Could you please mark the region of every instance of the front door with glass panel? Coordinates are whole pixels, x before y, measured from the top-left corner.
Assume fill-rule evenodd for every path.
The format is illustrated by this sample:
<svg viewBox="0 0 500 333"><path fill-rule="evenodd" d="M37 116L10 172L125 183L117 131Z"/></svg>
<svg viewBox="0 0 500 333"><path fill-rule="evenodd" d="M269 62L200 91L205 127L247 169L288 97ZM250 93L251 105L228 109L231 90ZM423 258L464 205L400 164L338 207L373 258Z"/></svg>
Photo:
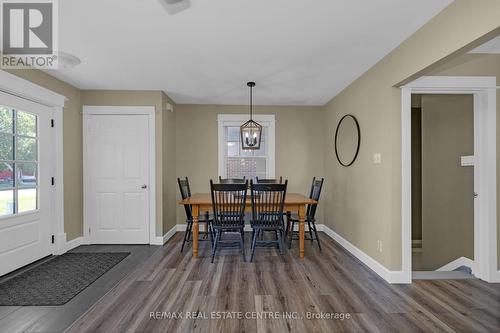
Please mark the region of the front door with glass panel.
<svg viewBox="0 0 500 333"><path fill-rule="evenodd" d="M53 217L53 199L52 182L53 162L51 118L53 112L50 108L9 95L0 93L0 276L50 254L51 250L51 221Z"/></svg>

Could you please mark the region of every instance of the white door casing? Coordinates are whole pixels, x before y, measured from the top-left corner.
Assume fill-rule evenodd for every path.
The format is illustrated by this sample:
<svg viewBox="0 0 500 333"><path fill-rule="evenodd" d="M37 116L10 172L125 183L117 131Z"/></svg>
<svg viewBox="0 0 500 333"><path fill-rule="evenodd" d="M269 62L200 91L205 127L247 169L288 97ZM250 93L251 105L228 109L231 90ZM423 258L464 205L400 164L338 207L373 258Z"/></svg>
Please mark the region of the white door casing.
<svg viewBox="0 0 500 333"><path fill-rule="evenodd" d="M150 237L154 232L155 223L154 204L154 188L153 184L154 170L154 134L151 142L151 129L154 125L154 108L146 107L90 107L84 106L84 113L84 215L84 232L86 236L86 242L92 244L148 244L155 239Z"/></svg>

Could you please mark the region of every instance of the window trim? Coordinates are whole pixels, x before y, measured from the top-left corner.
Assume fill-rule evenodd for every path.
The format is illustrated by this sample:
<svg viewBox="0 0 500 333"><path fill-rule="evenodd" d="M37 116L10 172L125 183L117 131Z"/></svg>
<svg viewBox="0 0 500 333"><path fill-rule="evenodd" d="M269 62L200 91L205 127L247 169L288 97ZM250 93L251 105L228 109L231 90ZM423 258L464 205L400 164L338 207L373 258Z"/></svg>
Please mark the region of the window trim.
<svg viewBox="0 0 500 333"><path fill-rule="evenodd" d="M217 123L218 121L218 176L226 179L226 166L224 153L225 151L224 142L225 144L224 135L224 126L240 126L249 119L247 114L218 114ZM252 118L263 126L268 128L268 137L267 135L268 146L266 172L268 178L275 178L275 115L255 114Z"/></svg>

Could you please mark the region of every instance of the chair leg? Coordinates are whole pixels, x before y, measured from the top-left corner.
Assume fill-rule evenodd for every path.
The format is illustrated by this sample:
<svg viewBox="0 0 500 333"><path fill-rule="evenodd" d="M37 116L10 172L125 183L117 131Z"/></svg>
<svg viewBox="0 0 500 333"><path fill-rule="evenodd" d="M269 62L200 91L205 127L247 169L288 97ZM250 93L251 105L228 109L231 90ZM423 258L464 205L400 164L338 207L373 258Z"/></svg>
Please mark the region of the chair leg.
<svg viewBox="0 0 500 333"><path fill-rule="evenodd" d="M187 242L190 242L191 240L192 232L192 228L193 224L192 222L188 224L188 229Z"/></svg>
<svg viewBox="0 0 500 333"><path fill-rule="evenodd" d="M210 238L211 247L213 247L214 239L213 232L213 228L211 224L212 223L207 222L208 226L209 240Z"/></svg>
<svg viewBox="0 0 500 333"><path fill-rule="evenodd" d="M286 212L286 225L285 236L287 236L290 230L290 224L291 216L291 212Z"/></svg>
<svg viewBox="0 0 500 333"><path fill-rule="evenodd" d="M216 235L214 244L212 248L212 254L211 263L215 262L214 261L215 253L216 253L217 245L218 242L221 234L221 231L217 231L219 232L216 232Z"/></svg>
<svg viewBox="0 0 500 333"><path fill-rule="evenodd" d="M187 242L188 237L190 233L190 223L188 220L185 233L183 241L181 248L181 253L182 253L186 242Z"/></svg>
<svg viewBox="0 0 500 333"><path fill-rule="evenodd" d="M256 242L259 232L255 232L255 230L254 230L252 242L251 251L251 255L250 262L254 261L253 260L256 244Z"/></svg>
<svg viewBox="0 0 500 333"><path fill-rule="evenodd" d="M282 230L279 230L278 232L277 230L278 245L280 255L283 256L283 251L282 244L283 246L282 241L283 241L282 236Z"/></svg>
<svg viewBox="0 0 500 333"><path fill-rule="evenodd" d="M209 212L207 210L205 213L205 217L206 225L207 223L206 229L209 234L210 230L209 216ZM207 237L206 233L205 235L204 233L204 239L208 238Z"/></svg>
<svg viewBox="0 0 500 333"><path fill-rule="evenodd" d="M291 249L293 237L294 231L294 223L292 220L291 226L289 240L288 248Z"/></svg>
<svg viewBox="0 0 500 333"><path fill-rule="evenodd" d="M310 221L308 219L307 224L308 222L308 227L311 240L311 243L315 242L314 241L313 234L313 230L312 230Z"/></svg>
<svg viewBox="0 0 500 333"><path fill-rule="evenodd" d="M244 241L244 230L242 229L240 233L240 244L243 257L243 261L246 262L245 250Z"/></svg>
<svg viewBox="0 0 500 333"><path fill-rule="evenodd" d="M213 224L211 224L212 228L211 227L212 240L215 240L216 234L216 232L214 228L213 229Z"/></svg>
<svg viewBox="0 0 500 333"><path fill-rule="evenodd" d="M313 226L315 235L317 243L318 243L319 250L322 251L322 250L319 237L317 231L316 226L314 221L312 222Z"/></svg>

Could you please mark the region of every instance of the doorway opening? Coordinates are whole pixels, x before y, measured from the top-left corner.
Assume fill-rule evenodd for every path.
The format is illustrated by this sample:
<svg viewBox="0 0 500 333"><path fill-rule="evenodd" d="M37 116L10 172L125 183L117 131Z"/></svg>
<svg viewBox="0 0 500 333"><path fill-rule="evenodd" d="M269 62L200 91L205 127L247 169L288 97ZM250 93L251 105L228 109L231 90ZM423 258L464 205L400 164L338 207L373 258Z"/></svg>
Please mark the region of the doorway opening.
<svg viewBox="0 0 500 333"><path fill-rule="evenodd" d="M488 282L500 282L500 276L497 266L497 258L496 167L496 77L450 76L424 76L402 87L402 255L402 271L400 282L405 283L411 283L412 279L412 186L413 182L412 167L412 111L411 98L412 94L445 95L471 95L473 100L473 140L474 144L473 193L468 195L473 197L473 239L473 262L474 276ZM466 157L463 162L468 162Z"/></svg>
<svg viewBox="0 0 500 333"><path fill-rule="evenodd" d="M412 184L412 275L414 279L465 278L473 277L474 269L474 100L473 94L411 94Z"/></svg>

